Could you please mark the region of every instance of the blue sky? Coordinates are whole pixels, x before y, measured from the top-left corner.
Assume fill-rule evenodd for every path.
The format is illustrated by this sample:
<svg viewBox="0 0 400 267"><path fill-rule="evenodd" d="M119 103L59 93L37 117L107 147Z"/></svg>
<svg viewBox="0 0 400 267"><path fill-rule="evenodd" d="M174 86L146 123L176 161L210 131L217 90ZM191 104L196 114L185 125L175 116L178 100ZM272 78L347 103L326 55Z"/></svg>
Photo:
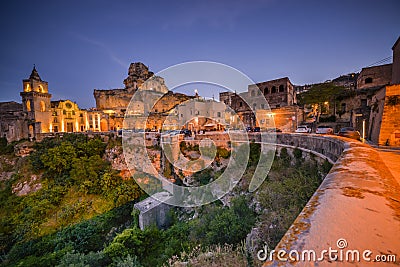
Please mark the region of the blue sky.
<svg viewBox="0 0 400 267"><path fill-rule="evenodd" d="M193 60L208 60L227 64L241 71L257 82L288 76L295 85L324 81L356 70L392 55L391 47L400 35L400 1L371 1L367 0L329 1L272 0L236 1L137 1L129 0L109 1L99 0L77 1L23 1L17 0L0 2L0 88L1 92L0 101L20 100L19 92L22 88L22 80L28 77L35 63L42 78L49 82L49 89L53 96L53 100L68 99L75 101L83 108L94 106L93 89L122 88L130 62L140 61L149 66L152 71L157 72L172 65ZM205 87L199 93L210 96L219 92L206 91Z"/></svg>

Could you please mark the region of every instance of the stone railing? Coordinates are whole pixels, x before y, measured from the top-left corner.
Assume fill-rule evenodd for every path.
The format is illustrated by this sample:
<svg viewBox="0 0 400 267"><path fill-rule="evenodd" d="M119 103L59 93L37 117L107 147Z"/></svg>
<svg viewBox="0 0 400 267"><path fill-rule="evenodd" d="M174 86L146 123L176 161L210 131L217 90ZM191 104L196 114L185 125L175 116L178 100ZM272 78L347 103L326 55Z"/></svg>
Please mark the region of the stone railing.
<svg viewBox="0 0 400 267"><path fill-rule="evenodd" d="M379 153L373 148L360 142L338 137L331 137L311 135L287 134L277 134L277 144L295 146L315 151L328 157L332 160L337 159L331 170L307 204L276 247L271 260L266 259L265 266L285 266L289 265L306 266L346 266L352 263L356 266L374 265L375 256L385 255L381 259L389 260L386 255L396 255L398 264L400 257L399 253L400 245L400 190L399 185L380 157ZM380 262L378 266L399 266L389 262L384 263ZM288 255L297 260L291 261Z"/></svg>
<svg viewBox="0 0 400 267"><path fill-rule="evenodd" d="M303 150L314 154L325 159L328 159L331 163L335 163L341 155L342 153L348 146L347 142L343 139L313 134L299 134L277 133L276 136L276 146L283 146L295 148L299 148ZM259 143L261 139L260 134L255 133L253 134L249 134L249 139Z"/></svg>

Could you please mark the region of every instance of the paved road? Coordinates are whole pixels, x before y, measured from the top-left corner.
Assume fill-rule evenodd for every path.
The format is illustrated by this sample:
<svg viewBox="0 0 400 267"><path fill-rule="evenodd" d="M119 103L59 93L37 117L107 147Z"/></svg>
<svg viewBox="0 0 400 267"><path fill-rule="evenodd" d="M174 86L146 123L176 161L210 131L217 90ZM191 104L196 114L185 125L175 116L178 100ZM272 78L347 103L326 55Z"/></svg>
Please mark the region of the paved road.
<svg viewBox="0 0 400 267"><path fill-rule="evenodd" d="M400 186L400 149L396 148L391 149L382 147L377 147L377 149L382 160L388 168L392 174L399 184Z"/></svg>

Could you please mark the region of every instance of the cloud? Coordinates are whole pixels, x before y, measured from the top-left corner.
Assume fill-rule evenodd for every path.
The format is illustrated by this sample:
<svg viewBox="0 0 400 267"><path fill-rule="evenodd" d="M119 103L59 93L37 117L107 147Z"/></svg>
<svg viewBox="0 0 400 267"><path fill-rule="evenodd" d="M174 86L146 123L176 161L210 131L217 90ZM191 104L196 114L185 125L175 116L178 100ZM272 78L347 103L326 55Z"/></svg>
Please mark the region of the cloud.
<svg viewBox="0 0 400 267"><path fill-rule="evenodd" d="M117 57L113 51L103 43L99 41L95 40L81 34L75 32L71 32L72 35L76 38L82 41L92 45L96 46L100 48L109 56L111 60L115 62L121 66L125 68L129 65L128 63L124 61Z"/></svg>

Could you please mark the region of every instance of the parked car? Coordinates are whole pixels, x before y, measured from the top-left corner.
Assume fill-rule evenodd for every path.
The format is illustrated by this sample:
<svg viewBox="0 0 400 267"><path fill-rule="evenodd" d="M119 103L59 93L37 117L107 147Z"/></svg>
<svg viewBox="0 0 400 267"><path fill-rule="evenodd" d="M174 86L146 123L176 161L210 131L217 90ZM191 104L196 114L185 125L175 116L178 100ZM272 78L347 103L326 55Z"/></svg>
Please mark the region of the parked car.
<svg viewBox="0 0 400 267"><path fill-rule="evenodd" d="M282 132L282 130L278 128L268 128L267 127L266 132Z"/></svg>
<svg viewBox="0 0 400 267"><path fill-rule="evenodd" d="M361 136L360 133L353 128L351 127L344 127L346 128L341 128L338 134L340 136L341 136L358 140L361 140Z"/></svg>
<svg viewBox="0 0 400 267"><path fill-rule="evenodd" d="M254 127L253 130L253 132L260 132L260 127Z"/></svg>
<svg viewBox="0 0 400 267"><path fill-rule="evenodd" d="M184 129L180 131L180 134L184 134L186 138L187 137L191 137L192 135L192 131L188 129Z"/></svg>
<svg viewBox="0 0 400 267"><path fill-rule="evenodd" d="M321 125L316 128L316 133L319 134L333 134L334 132L333 128L330 127L325 125Z"/></svg>
<svg viewBox="0 0 400 267"><path fill-rule="evenodd" d="M295 132L298 133L311 133L311 128L307 127L309 126L303 125L302 126L298 126Z"/></svg>
<svg viewBox="0 0 400 267"><path fill-rule="evenodd" d="M253 130L253 128L251 127L246 127L246 132L252 132Z"/></svg>

